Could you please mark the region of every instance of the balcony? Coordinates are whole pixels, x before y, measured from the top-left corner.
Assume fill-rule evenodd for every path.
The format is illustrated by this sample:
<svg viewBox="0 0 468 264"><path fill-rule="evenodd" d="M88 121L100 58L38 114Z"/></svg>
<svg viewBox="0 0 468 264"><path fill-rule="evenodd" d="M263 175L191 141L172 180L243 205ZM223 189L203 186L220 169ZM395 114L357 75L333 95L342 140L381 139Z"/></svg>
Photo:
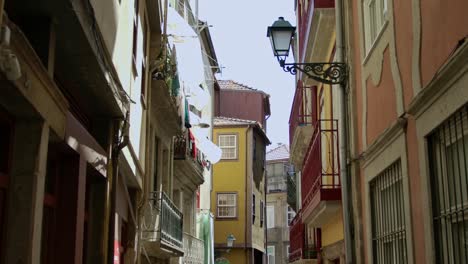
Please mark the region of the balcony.
<svg viewBox="0 0 468 264"><path fill-rule="evenodd" d="M312 139L304 161L304 165L301 177L303 221L315 227L319 227L340 209L341 203L340 166L339 162L338 125L337 120L333 119L323 119L317 121Z"/></svg>
<svg viewBox="0 0 468 264"><path fill-rule="evenodd" d="M286 181L286 177L288 176L282 175L272 175L267 177L268 181L267 182L267 193L275 193L286 192L287 188Z"/></svg>
<svg viewBox="0 0 468 264"><path fill-rule="evenodd" d="M204 168L203 163L205 159L204 155L196 146L195 139L189 130L185 130L187 131L182 135L175 137L174 142L174 174L177 179L188 186L191 186L191 189L194 190L200 185L204 182L203 173Z"/></svg>
<svg viewBox="0 0 468 264"><path fill-rule="evenodd" d="M307 238L307 234L304 223L302 221L302 215L300 211L292 221L290 227L290 246L289 263L317 263L317 259L318 255L317 247L313 244L308 245Z"/></svg>
<svg viewBox="0 0 468 264"><path fill-rule="evenodd" d="M329 60L329 48L334 36L335 19L334 0L313 0L298 3L297 13L298 21L299 46L300 62L307 61L319 61L324 62ZM306 83L310 85L314 83Z"/></svg>
<svg viewBox="0 0 468 264"><path fill-rule="evenodd" d="M112 59L115 54L113 48L115 43L107 44L110 39L115 40L117 14L116 13L118 3L111 1L101 6L99 11L90 6L101 1L89 1L23 0L15 0L5 3L5 10L13 21L19 23L34 47L36 52L43 58L54 58L53 76L61 82L66 89L65 94L72 98L84 113L92 118L98 115L100 119L107 117L117 118L124 117L129 102L115 70ZM35 80L42 82L45 78L27 74L33 85ZM48 54L47 47L51 47L56 44L53 54ZM54 36L55 43L49 43L50 33ZM33 60L34 64L28 62L29 66L36 66L41 64ZM102 21L106 26L105 30L99 28ZM103 7L107 7L107 12L101 12ZM48 112L53 113L56 109L49 109ZM43 66L48 67L46 61ZM50 80L45 80L47 85ZM43 98L38 93L38 97Z"/></svg>
<svg viewBox="0 0 468 264"><path fill-rule="evenodd" d="M184 234L184 250L185 252L182 263L187 264L202 264L204 260L204 245L203 240L201 240L189 234L185 233Z"/></svg>
<svg viewBox="0 0 468 264"><path fill-rule="evenodd" d="M144 249L149 256L165 257L165 258L181 256L184 254L183 235L183 215L178 209L167 195L163 192L151 192L151 198L146 205L143 211L142 224L141 228L143 245Z"/></svg>
<svg viewBox="0 0 468 264"><path fill-rule="evenodd" d="M287 179L287 203L295 210L293 211L297 211L297 199L296 194L297 196L296 183L294 178L292 178L296 175L293 176L290 176L288 175L286 179Z"/></svg>
<svg viewBox="0 0 468 264"><path fill-rule="evenodd" d="M153 73L151 84L151 99L153 112L152 115L160 126L161 132L167 136L167 137L181 133L182 123L182 109L181 104L186 103L182 96L179 95L180 85L178 77L175 73L177 66L173 59L172 50L167 46L166 48L167 54L165 58L159 58L158 65L159 65Z"/></svg>
<svg viewBox="0 0 468 264"><path fill-rule="evenodd" d="M313 130L312 124L315 122L315 115L316 87L304 87L300 81L297 86L291 110L289 124L290 152L290 161L298 168L302 168L302 163L309 143L312 136Z"/></svg>

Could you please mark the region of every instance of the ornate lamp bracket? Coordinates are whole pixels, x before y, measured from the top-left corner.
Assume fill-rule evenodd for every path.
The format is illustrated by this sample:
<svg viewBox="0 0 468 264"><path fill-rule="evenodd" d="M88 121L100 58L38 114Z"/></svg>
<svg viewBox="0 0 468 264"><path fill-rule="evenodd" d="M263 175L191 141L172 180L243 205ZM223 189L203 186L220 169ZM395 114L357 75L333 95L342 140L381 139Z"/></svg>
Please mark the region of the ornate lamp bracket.
<svg viewBox="0 0 468 264"><path fill-rule="evenodd" d="M348 73L346 63L285 63L284 60L279 60L281 66L285 72L290 72L292 75L296 75L298 71L299 71L305 74L309 77L319 82L332 85L333 84L345 84Z"/></svg>

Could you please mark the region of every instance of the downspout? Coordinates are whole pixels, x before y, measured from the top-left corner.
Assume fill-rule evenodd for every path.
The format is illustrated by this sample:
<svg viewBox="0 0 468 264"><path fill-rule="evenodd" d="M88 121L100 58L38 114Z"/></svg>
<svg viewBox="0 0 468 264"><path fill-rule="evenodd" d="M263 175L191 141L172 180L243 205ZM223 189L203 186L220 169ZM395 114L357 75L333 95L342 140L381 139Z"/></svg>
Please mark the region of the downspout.
<svg viewBox="0 0 468 264"><path fill-rule="evenodd" d="M108 246L107 253L108 251L107 262L109 264L114 264L114 254L115 226L116 200L117 194L116 190L117 188L117 183L119 172L118 173L119 168L118 164L119 154L124 147L128 145L129 141L128 131L129 129L129 111L127 111L126 116L124 122L122 126L122 134L123 135L119 136L120 128L114 128L114 138L115 140L112 147L112 152L111 156L112 162L112 171L110 179L109 177L110 195L110 208L109 217L108 242Z"/></svg>
<svg viewBox="0 0 468 264"><path fill-rule="evenodd" d="M351 234L352 227L351 218L351 214L349 199L350 196L349 191L347 164L347 124L346 119L347 113L346 84L340 84L339 89L340 95L339 99L340 115L339 125L342 131L339 135L340 149L340 163L341 187L342 199L343 215L344 229L345 263L348 264L353 263L353 246ZM335 7L336 31L336 47L335 60L340 63L344 62L344 44L343 37L344 33L343 22L343 0L335 0Z"/></svg>
<svg viewBox="0 0 468 264"><path fill-rule="evenodd" d="M249 178L248 171L249 173L248 162L248 154L249 150L248 145L248 133L251 127L252 126L248 126L245 132L245 139L246 143L245 146L245 212L247 212L249 195L248 194L248 184ZM249 258L249 256L247 248L247 233L248 228L253 228L250 226L248 226L248 219L249 215L245 214L245 220L244 241L244 253L246 257L247 262L245 263L250 263Z"/></svg>

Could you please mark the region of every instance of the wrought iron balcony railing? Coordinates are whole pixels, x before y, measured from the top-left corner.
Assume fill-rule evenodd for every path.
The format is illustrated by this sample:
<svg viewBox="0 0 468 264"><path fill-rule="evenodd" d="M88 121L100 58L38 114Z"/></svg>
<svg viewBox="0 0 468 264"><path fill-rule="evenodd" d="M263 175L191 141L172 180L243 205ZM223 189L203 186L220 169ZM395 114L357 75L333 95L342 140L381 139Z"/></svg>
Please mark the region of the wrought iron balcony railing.
<svg viewBox="0 0 468 264"><path fill-rule="evenodd" d="M204 245L203 240L197 238L187 233L184 233L184 255L182 263L187 264L202 264L204 260Z"/></svg>
<svg viewBox="0 0 468 264"><path fill-rule="evenodd" d="M336 119L321 119L316 122L314 133L304 160L301 178L302 196L302 208L306 208L310 203L314 196L320 192L322 200L333 200L340 199L340 173L338 131L338 124Z"/></svg>
<svg viewBox="0 0 468 264"><path fill-rule="evenodd" d="M194 138L188 129L184 134L179 136L175 137L174 144L174 160L191 160L194 164L199 170L203 170L203 163L205 159L204 154L196 147Z"/></svg>
<svg viewBox="0 0 468 264"><path fill-rule="evenodd" d="M287 181L287 202L296 212L297 210L297 201L296 197L297 193L295 179L293 178L294 177L289 175L286 177Z"/></svg>
<svg viewBox="0 0 468 264"><path fill-rule="evenodd" d="M297 126L301 126L312 125L314 121L315 115L313 110L316 108L311 104L316 101L315 91L314 87L304 87L301 82L299 82L295 92L293 103L291 109L289 124L289 131L290 145L293 145L293 140Z"/></svg>
<svg viewBox="0 0 468 264"><path fill-rule="evenodd" d="M302 213L300 210L295 217L291 222L290 229L290 247L289 262L293 262L302 259L317 259L318 253L316 245L316 241L309 241L313 243L309 243L307 240L307 235L306 228L302 220Z"/></svg>
<svg viewBox="0 0 468 264"><path fill-rule="evenodd" d="M144 213L142 221L142 240L149 242L159 242L161 247L174 251L183 252L183 215L178 209L167 195L163 192L152 192L151 197L146 206L143 213Z"/></svg>

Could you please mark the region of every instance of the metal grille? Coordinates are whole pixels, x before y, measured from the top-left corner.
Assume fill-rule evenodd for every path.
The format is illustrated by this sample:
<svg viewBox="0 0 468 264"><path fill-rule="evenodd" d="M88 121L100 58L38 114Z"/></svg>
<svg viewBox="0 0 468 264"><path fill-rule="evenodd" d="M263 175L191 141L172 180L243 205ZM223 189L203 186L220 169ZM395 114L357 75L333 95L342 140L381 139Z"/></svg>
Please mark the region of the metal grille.
<svg viewBox="0 0 468 264"><path fill-rule="evenodd" d="M450 117L443 123L428 137L430 161L430 180L432 195L432 199L434 238L437 263L468 263L468 168L468 105L466 105Z"/></svg>
<svg viewBox="0 0 468 264"><path fill-rule="evenodd" d="M407 263L406 225L405 221L402 177L401 170L401 162L398 160L387 168L374 179L370 183L372 230L373 258L375 263Z"/></svg>

